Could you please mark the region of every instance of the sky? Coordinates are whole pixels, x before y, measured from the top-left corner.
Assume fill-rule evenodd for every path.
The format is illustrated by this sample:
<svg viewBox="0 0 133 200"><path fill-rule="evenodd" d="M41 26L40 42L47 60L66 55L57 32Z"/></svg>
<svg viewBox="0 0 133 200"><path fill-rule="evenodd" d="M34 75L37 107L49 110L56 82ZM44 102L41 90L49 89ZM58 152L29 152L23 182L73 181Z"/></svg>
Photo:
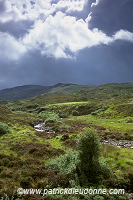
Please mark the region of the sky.
<svg viewBox="0 0 133 200"><path fill-rule="evenodd" d="M0 89L9 88L21 85L53 85L59 83L71 83L89 85L96 85L115 82L133 82L133 11L133 0L48 0L0 0Z"/></svg>

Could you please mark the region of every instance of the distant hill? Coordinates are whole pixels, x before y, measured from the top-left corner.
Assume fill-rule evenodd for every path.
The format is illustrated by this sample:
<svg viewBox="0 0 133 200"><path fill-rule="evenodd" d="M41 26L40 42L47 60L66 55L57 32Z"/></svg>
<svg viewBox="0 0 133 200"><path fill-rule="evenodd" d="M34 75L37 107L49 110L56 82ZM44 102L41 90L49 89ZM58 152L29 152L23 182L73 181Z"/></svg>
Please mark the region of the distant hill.
<svg viewBox="0 0 133 200"><path fill-rule="evenodd" d="M125 99L132 98L133 96L133 83L107 83L109 84L97 85L81 85L71 84L63 85L59 85L56 87L51 88L51 89L48 93L48 94L59 95L74 95L86 100L91 99L101 100L116 99ZM43 95L40 96L43 97ZM45 94L44 97L45 99Z"/></svg>
<svg viewBox="0 0 133 200"><path fill-rule="evenodd" d="M0 90L0 99L1 101L4 100L14 101L15 100L25 99L39 95L45 93L49 91L51 87L50 86L46 86L32 85L23 85L25 86L20 86L12 88L11 88Z"/></svg>
<svg viewBox="0 0 133 200"><path fill-rule="evenodd" d="M87 99L101 99L120 98L132 98L133 96L133 83L112 83L101 85L83 85L69 84L59 83L53 86L49 86L29 85L19 86L17 87L0 90L0 101L6 100L11 101L25 99L33 97L39 97L38 95L42 95L40 97L43 98L43 94L45 99L46 93L48 96L55 95L73 95Z"/></svg>
<svg viewBox="0 0 133 200"><path fill-rule="evenodd" d="M0 101L6 101L4 100L12 101L24 99L30 98L38 95L47 93L57 88L61 88L66 86L70 86L72 84L65 84L59 83L53 86L46 86L34 85L30 85L18 86L13 88L9 88L0 90Z"/></svg>

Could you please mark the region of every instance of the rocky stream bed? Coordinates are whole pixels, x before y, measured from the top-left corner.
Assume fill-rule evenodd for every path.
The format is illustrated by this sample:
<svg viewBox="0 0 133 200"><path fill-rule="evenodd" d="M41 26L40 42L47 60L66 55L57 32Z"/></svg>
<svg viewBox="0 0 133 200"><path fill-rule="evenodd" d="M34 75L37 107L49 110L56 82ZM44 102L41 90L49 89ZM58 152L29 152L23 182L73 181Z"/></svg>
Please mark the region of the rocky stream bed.
<svg viewBox="0 0 133 200"><path fill-rule="evenodd" d="M99 141L103 144L111 145L116 146L120 148L128 148L133 149L133 142L127 141L122 141L110 140L106 140L102 139ZM51 133L55 133L55 131L54 131L49 127L44 124L46 123L42 123L41 121L41 123L37 123L34 125L34 129L39 132L45 132L51 134Z"/></svg>

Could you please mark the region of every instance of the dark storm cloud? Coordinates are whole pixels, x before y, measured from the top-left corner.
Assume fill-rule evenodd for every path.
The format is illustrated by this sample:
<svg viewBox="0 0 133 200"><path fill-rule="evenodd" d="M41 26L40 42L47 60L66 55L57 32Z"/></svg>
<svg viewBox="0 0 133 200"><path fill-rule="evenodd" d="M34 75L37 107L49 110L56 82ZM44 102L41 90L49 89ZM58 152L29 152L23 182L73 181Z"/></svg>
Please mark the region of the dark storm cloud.
<svg viewBox="0 0 133 200"><path fill-rule="evenodd" d="M102 84L112 82L133 82L132 73L133 75L133 63L132 59L133 45L129 43L123 42L119 42L114 43L110 46L103 45L99 47L94 47L90 49L86 49L81 51L78 56L77 60L67 59L66 60L62 59L55 60L54 58L47 58L42 56L38 53L33 53L27 56L27 58L15 63L14 62L6 63L5 67L3 63L2 73L2 78L0 75L0 80L3 80L0 84L0 88L9 87L13 87L17 85L33 84L42 85L53 85L59 82L67 83L88 84Z"/></svg>
<svg viewBox="0 0 133 200"><path fill-rule="evenodd" d="M119 42L114 43L110 46L94 47L91 49L87 50L83 50L80 54L80 59L78 62L80 66L84 66L80 69L81 77L81 82L85 84L102 84L112 82L133 82L132 73L133 75L133 62L132 57L133 49L133 45L129 43L123 42Z"/></svg>
<svg viewBox="0 0 133 200"><path fill-rule="evenodd" d="M34 22L33 21L23 20L15 22L16 21L11 20L11 21L5 23L1 23L0 21L0 31L3 32L7 32L14 36L14 37L19 38L24 36L28 31L28 29L30 29Z"/></svg>
<svg viewBox="0 0 133 200"><path fill-rule="evenodd" d="M14 36L14 37L19 38L24 36L28 31L33 24L35 22L31 21L27 21L29 20L25 21L25 20L14 22L16 21L11 20L11 21L4 23L0 23L0 31L3 32L7 32Z"/></svg>
<svg viewBox="0 0 133 200"><path fill-rule="evenodd" d="M83 10L79 12L77 11L75 11L71 13L69 13L69 15L74 16L78 17L77 18L77 19L81 19L81 18L85 20L88 16L88 15L92 10L91 6L94 1L95 3L95 0L91 0L87 2L86 3L84 6Z"/></svg>
<svg viewBox="0 0 133 200"><path fill-rule="evenodd" d="M26 32L27 34L27 30L30 29L31 25L33 25L34 21L30 20L23 20L15 21L14 19L10 19L8 22L8 20L3 23L0 19L0 32L5 32L9 33L17 38L23 36ZM5 17L6 9L5 2L4 0L0 0L0 17L1 19L4 15Z"/></svg>
<svg viewBox="0 0 133 200"><path fill-rule="evenodd" d="M3 13L4 12L6 8L5 7L5 2L2 0L0 0L0 13Z"/></svg>
<svg viewBox="0 0 133 200"><path fill-rule="evenodd" d="M64 59L56 60L56 62L54 58L48 58L44 57L37 53L31 53L31 54L27 56L27 58L17 62L3 63L2 67L0 68L1 72L0 77L1 82L0 83L0 89L1 89L5 87L13 87L17 85L33 84L42 85L53 85L59 82L73 82L74 80L75 72L76 68L74 60L68 61L64 61Z"/></svg>
<svg viewBox="0 0 133 200"><path fill-rule="evenodd" d="M106 32L107 34L111 35L115 32L121 29L127 30L131 32L133 31L133 20L132 22L133 16L133 1L131 0L114 0L116 1L110 0L100 0L99 4L97 6L93 6L92 9L92 18L90 24L91 24L91 28L97 28L101 30Z"/></svg>
<svg viewBox="0 0 133 200"><path fill-rule="evenodd" d="M131 20L133 19L133 14L132 12L133 4L132 0L114 0L116 1L108 0L101 0L97 6L90 7L96 0L88 1L88 3L81 12L73 10L67 13L65 8L59 10L66 12L66 15L61 13L61 12L45 21L41 20L34 27L33 33L29 30L33 24L33 21L29 21L29 17L25 20L20 19L7 21L0 23L0 33L3 38L0 44L4 48L0 52L0 89L22 85L32 84L45 85L53 85L59 82L67 83L88 84L102 84L112 82L133 82L132 76L133 72L133 61L132 57L133 53L132 33L126 32L118 32L117 39L114 37L108 37L108 35L112 36L116 31L123 29L133 32L133 28ZM94 31L89 30L84 21L82 20L77 21L77 19L83 19L85 20L90 12L92 12L92 18L88 27L99 29ZM0 1L0 12L5 12L4 1ZM65 60L63 57L64 50L68 44L71 48L67 50ZM23 36L29 31L27 38L17 39ZM37 48L42 46L48 48L41 51ZM67 56L72 54L75 54L76 59ZM73 22L70 16L76 16ZM107 33L105 36L100 30ZM12 59L8 60L11 56ZM66 26L68 22L69 26ZM5 32L8 34L3 34Z"/></svg>

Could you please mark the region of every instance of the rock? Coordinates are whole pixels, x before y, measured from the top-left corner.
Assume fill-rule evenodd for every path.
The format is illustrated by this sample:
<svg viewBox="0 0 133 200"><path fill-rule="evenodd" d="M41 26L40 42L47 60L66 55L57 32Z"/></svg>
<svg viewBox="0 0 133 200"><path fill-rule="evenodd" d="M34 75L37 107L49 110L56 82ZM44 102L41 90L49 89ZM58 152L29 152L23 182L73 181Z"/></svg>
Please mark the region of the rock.
<svg viewBox="0 0 133 200"><path fill-rule="evenodd" d="M100 142L104 144L108 144L119 147L120 148L128 148L133 149L133 142L123 141L119 141L109 140L105 140L101 139Z"/></svg>
<svg viewBox="0 0 133 200"><path fill-rule="evenodd" d="M50 127L46 126L45 127L45 123L39 123L34 125L34 129L39 132L45 132L51 134L51 133L55 133L55 131L53 131Z"/></svg>

